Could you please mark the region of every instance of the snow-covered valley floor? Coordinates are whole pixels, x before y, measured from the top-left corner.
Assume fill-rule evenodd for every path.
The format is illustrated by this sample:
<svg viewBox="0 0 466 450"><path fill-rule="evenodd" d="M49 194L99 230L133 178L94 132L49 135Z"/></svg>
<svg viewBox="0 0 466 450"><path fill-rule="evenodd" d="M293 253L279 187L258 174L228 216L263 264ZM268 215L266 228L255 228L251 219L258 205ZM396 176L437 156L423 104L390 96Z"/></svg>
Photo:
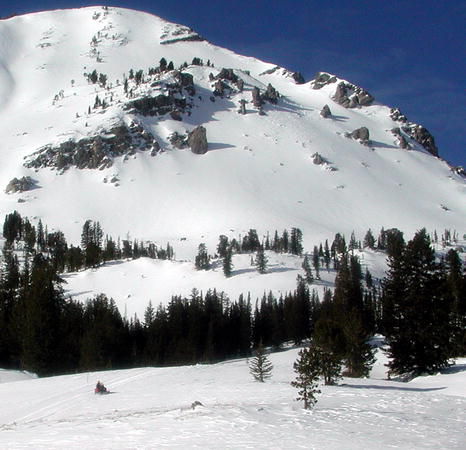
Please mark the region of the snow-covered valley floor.
<svg viewBox="0 0 466 450"><path fill-rule="evenodd" d="M249 373L246 359L240 359L217 364L162 368L141 368L35 379L12 381L5 371L0 373L0 396L2 406L0 413L0 449L126 449L191 448L232 449L238 448L297 449L382 449L391 448L466 449L466 359L461 359L445 374L417 378L407 384L384 380L383 355L374 368L370 379L343 379L338 386L324 387L314 410L306 412L296 400L296 390L289 385L294 376L292 365L297 356L297 348L270 355L274 368L272 379L263 384L254 381ZM112 391L112 395L100 396L92 392L98 378ZM197 401L203 404L193 409L191 405Z"/></svg>

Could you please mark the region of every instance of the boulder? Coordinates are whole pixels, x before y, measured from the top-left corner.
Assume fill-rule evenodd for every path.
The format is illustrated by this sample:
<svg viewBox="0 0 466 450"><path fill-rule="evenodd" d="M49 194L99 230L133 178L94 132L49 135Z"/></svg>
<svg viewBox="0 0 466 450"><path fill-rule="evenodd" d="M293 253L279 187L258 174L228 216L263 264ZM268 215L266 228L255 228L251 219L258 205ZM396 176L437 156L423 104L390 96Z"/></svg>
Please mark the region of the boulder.
<svg viewBox="0 0 466 450"><path fill-rule="evenodd" d="M28 191L35 188L38 183L29 176L24 176L19 179L14 177L7 185L5 191L8 194L20 192Z"/></svg>
<svg viewBox="0 0 466 450"><path fill-rule="evenodd" d="M367 127L361 127L346 135L349 137L358 140L362 143L366 145L368 145L369 141L369 131Z"/></svg>
<svg viewBox="0 0 466 450"><path fill-rule="evenodd" d="M328 105L326 103L326 106L325 104L320 112L320 115L324 118L332 117L331 116L331 111Z"/></svg>
<svg viewBox="0 0 466 450"><path fill-rule="evenodd" d="M328 73L324 72L318 72L315 77L311 84L314 90L315 89L320 89L324 86L329 84L334 83L338 80L336 77Z"/></svg>
<svg viewBox="0 0 466 450"><path fill-rule="evenodd" d="M252 90L252 102L254 106L254 107L259 108L263 105L263 101L261 96L259 88L255 87Z"/></svg>
<svg viewBox="0 0 466 450"><path fill-rule="evenodd" d="M196 154L205 154L208 150L208 145L205 126L198 126L188 134L188 144L192 152Z"/></svg>
<svg viewBox="0 0 466 450"><path fill-rule="evenodd" d="M280 96L279 92L269 83L265 92L262 97L263 99L268 101L273 104L277 104L278 100Z"/></svg>
<svg viewBox="0 0 466 450"><path fill-rule="evenodd" d="M304 84L305 82L305 80L303 76L300 72L294 72L292 75L292 77L296 84Z"/></svg>

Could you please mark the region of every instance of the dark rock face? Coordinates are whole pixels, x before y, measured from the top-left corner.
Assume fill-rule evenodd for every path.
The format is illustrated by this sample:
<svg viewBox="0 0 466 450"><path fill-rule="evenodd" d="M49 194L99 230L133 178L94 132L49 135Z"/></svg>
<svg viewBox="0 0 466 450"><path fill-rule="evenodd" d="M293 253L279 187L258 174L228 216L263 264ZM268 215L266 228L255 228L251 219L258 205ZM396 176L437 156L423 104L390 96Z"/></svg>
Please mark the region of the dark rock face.
<svg viewBox="0 0 466 450"><path fill-rule="evenodd" d="M147 96L128 102L124 107L124 109L134 113L138 113L144 116L148 116L163 115L171 112L172 110L177 109L184 111L187 106L186 98L177 98L173 95L166 95L160 94L154 97Z"/></svg>
<svg viewBox="0 0 466 450"><path fill-rule="evenodd" d="M439 155L438 149L435 143L434 137L430 133L427 129L420 125L416 124L410 124L402 127L403 131L405 132L412 138L426 149L430 153L434 156L438 157Z"/></svg>
<svg viewBox="0 0 466 450"><path fill-rule="evenodd" d="M25 176L19 179L14 178L10 181L6 187L5 191L7 194L21 192L28 191L35 188L38 183L29 176Z"/></svg>
<svg viewBox="0 0 466 450"><path fill-rule="evenodd" d="M303 76L300 72L294 72L292 75L292 77L296 83L297 84L304 84L305 82L305 80Z"/></svg>
<svg viewBox="0 0 466 450"><path fill-rule="evenodd" d="M461 166L455 166L457 167L452 167L451 170L455 173L461 176L466 178L466 170Z"/></svg>
<svg viewBox="0 0 466 450"><path fill-rule="evenodd" d="M60 170L65 170L72 166L82 169L103 169L112 166L114 157L135 154L137 150L144 151L157 151L160 147L153 135L145 130L140 125L133 123L128 127L124 125L117 126L100 135L82 139L78 141L68 141L61 144L57 147L48 145L33 153L24 164L25 167L32 168L43 168L48 167Z"/></svg>
<svg viewBox="0 0 466 450"><path fill-rule="evenodd" d="M324 105L320 113L320 115L324 118L332 117L331 116L331 111L328 105L326 105L328 104Z"/></svg>
<svg viewBox="0 0 466 450"><path fill-rule="evenodd" d="M233 69L222 68L220 72L216 77L216 79L222 79L230 81L234 83L238 82L239 77L235 74Z"/></svg>
<svg viewBox="0 0 466 450"><path fill-rule="evenodd" d="M208 149L208 145L205 126L198 126L188 134L188 144L192 152L196 154L205 154Z"/></svg>
<svg viewBox="0 0 466 450"><path fill-rule="evenodd" d="M269 83L265 92L262 97L263 99L268 101L273 104L277 104L280 96L279 92Z"/></svg>
<svg viewBox="0 0 466 450"><path fill-rule="evenodd" d="M246 113L246 107L247 101L243 99L242 98L239 102L240 104L240 108L238 112L241 114L245 115Z"/></svg>
<svg viewBox="0 0 466 450"><path fill-rule="evenodd" d="M170 112L170 115L172 119L178 121L182 121L182 117L180 111L176 110Z"/></svg>
<svg viewBox="0 0 466 450"><path fill-rule="evenodd" d="M390 113L390 117L395 121L399 122L403 124L401 130L412 139L418 143L426 150L434 156L438 157L439 153L438 149L435 143L435 140L431 133L423 126L409 121L406 116L402 114L398 108L391 108Z"/></svg>
<svg viewBox="0 0 466 450"><path fill-rule="evenodd" d="M312 155L314 165L322 165L327 163L328 161L318 153L317 152Z"/></svg>
<svg viewBox="0 0 466 450"><path fill-rule="evenodd" d="M178 149L183 149L188 147L189 146L188 141L188 136L183 134L181 134L175 131L168 138L168 139L170 143L174 147Z"/></svg>
<svg viewBox="0 0 466 450"><path fill-rule="evenodd" d="M397 142L399 147L403 149L407 149L408 150L412 148L411 146L403 135L400 128L396 127L391 130L392 134L394 134L397 138Z"/></svg>
<svg viewBox="0 0 466 450"><path fill-rule="evenodd" d="M261 96L259 88L255 87L254 87L252 91L252 101L253 105L257 108L259 108L263 105L263 101Z"/></svg>
<svg viewBox="0 0 466 450"><path fill-rule="evenodd" d="M225 89L228 89L228 85L227 85L220 79L215 82L214 87L213 93L215 97L216 96L223 97L225 92Z"/></svg>
<svg viewBox="0 0 466 450"><path fill-rule="evenodd" d="M185 89L190 96L194 96L196 92L194 85L194 79L192 74L176 71L175 73L175 77L177 81L177 82L181 88Z"/></svg>
<svg viewBox="0 0 466 450"><path fill-rule="evenodd" d="M401 111L397 108L391 108L390 111L390 116L392 120L404 123L408 122L407 121L407 117L401 113Z"/></svg>
<svg viewBox="0 0 466 450"><path fill-rule="evenodd" d="M342 81L337 86L337 88L333 97L334 101L339 104L346 108L354 108L360 106L368 106L374 101L374 97L365 90L353 84Z"/></svg>
<svg viewBox="0 0 466 450"><path fill-rule="evenodd" d="M346 136L360 141L362 144L367 145L369 144L369 132L368 128L364 127L361 127L346 135Z"/></svg>
<svg viewBox="0 0 466 450"><path fill-rule="evenodd" d="M318 72L315 77L311 84L314 90L315 89L320 89L324 86L329 84L334 83L338 80L336 77L328 73L324 72Z"/></svg>

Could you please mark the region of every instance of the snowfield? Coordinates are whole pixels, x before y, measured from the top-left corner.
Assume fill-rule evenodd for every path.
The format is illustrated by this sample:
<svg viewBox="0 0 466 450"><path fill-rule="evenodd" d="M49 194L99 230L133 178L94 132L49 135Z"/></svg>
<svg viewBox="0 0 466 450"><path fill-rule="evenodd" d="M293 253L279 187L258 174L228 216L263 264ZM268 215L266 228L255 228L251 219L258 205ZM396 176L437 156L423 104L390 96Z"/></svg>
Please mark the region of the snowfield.
<svg viewBox="0 0 466 450"><path fill-rule="evenodd" d="M183 35L183 28L150 14L119 8L92 7L30 14L0 21L0 137L0 212L2 216L14 210L36 222L40 217L51 231L60 229L70 243L78 244L85 219L99 220L105 233L123 239L151 240L164 247L170 241L179 259L192 259L200 242L204 242L212 254L221 233L237 238L255 227L260 234L298 227L303 231L305 250L341 232L348 238L353 230L361 240L369 227L375 234L382 228L398 227L409 236L422 227L442 233L445 228L466 234L466 182L441 159L434 157L413 141L413 151L399 149L391 129L401 125L390 118L390 107L377 104L348 110L332 100L337 82L315 91L310 82L297 86L288 70L218 47L205 41L185 41L167 44L168 36ZM112 166L101 170L70 167L67 171L25 168L23 163L42 146L99 135L119 124L136 122L155 137L163 150L154 156L139 150L129 157L115 157ZM177 68L185 62L189 64L183 71L194 76L195 95L189 100L193 105L189 113L182 113L182 121L173 120L169 114L144 117L124 110L123 105L130 100L123 92L123 78L133 71L155 67L163 57ZM174 131L184 133L199 125L206 127L209 150L205 155L195 155L188 149L175 149L167 139ZM214 83L208 77L218 75L222 68L232 68L245 82L244 90L211 99ZM277 105L266 103L262 117L251 101L254 86L264 91L269 82L282 94ZM3 191L10 180L28 175L38 184L30 191L7 194ZM369 128L371 143L368 147L344 135L362 126ZM95 70L108 76L107 87L89 83L85 75ZM160 93L151 81L139 87L130 82L136 96ZM93 109L96 95L110 103L107 109ZM319 114L325 103L330 106L332 117L324 120ZM313 155L318 152L327 162L319 166L313 163ZM247 101L245 116L237 113L241 99ZM203 59L204 66L190 65L194 57ZM190 245L177 245L184 238ZM103 182L118 177L118 183Z"/></svg>
<svg viewBox="0 0 466 450"><path fill-rule="evenodd" d="M121 314L129 318L136 314L139 319L143 319L145 310L150 301L155 308L160 304L167 305L174 294L190 298L193 288L204 293L209 289L225 293L231 301L236 301L242 293L246 299L249 293L253 304L265 294L272 292L276 298L296 290L296 277L305 275L301 267L303 258L294 255L266 252L268 259L268 273L261 275L251 263L254 254L242 254L234 255L232 276L228 278L224 277L221 260L213 261L211 270L196 270L192 261L173 261L142 258L135 260L110 262L97 269L90 269L75 273L67 273L62 276L66 282L63 286L66 296L77 300L84 301L102 293L114 299ZM363 271L368 267L375 282L383 277L386 267L386 255L381 252L366 250L355 253L359 255ZM315 289L322 300L323 290L334 285L335 271L322 268L320 272L321 280L315 280L310 289Z"/></svg>
<svg viewBox="0 0 466 450"><path fill-rule="evenodd" d="M381 357L369 379L343 379L338 386L323 386L317 405L312 411L307 411L295 400L296 390L289 385L294 376L292 365L297 356L298 348L271 354L274 369L272 379L263 384L254 381L248 370L247 360L241 359L216 364L163 368L142 368L91 373L0 383L0 397L4 406L0 412L0 447L6 449L153 449L164 448L243 449L388 449L464 449L466 445L466 358L458 359L457 365L436 376L420 377L408 383L385 380ZM109 395L94 395L93 389L99 379L113 392ZM193 402L201 402L201 406L192 407Z"/></svg>

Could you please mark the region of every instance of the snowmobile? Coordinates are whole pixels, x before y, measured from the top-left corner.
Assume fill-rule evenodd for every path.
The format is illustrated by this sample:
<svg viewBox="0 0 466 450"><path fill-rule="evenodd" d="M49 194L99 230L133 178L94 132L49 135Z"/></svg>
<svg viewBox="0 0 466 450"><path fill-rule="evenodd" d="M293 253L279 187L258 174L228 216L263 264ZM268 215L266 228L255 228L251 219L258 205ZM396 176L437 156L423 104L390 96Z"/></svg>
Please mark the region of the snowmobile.
<svg viewBox="0 0 466 450"><path fill-rule="evenodd" d="M101 395L105 394L109 394L110 392L99 380L96 385L95 390L94 389L95 394L101 394Z"/></svg>

